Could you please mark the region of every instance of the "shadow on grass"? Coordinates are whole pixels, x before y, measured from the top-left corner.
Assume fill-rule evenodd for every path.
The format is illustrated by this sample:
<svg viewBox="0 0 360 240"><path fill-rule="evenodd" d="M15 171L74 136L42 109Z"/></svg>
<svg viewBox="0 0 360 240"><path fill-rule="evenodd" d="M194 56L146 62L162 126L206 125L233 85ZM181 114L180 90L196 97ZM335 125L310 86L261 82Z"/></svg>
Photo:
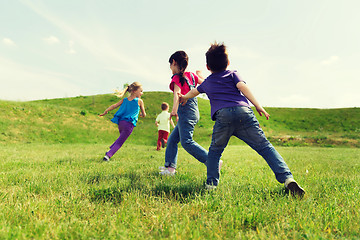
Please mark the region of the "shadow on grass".
<svg viewBox="0 0 360 240"><path fill-rule="evenodd" d="M153 170L146 170L142 171L131 171L123 173L115 174L94 173L82 176L83 181L90 185L89 192L90 200L94 202L110 202L116 204L120 204L123 200L124 194L137 194L142 195L145 197L150 197L152 196L182 203L186 203L208 193L205 189L203 181L190 174L180 174L173 177L163 176L159 176L158 172L154 172ZM227 191L230 194L239 193L266 200L276 201L276 199L292 196L287 189L283 187L267 188L269 187L260 187L256 185L243 184L232 189L224 190L218 189L211 192L215 193L219 191L223 193Z"/></svg>
<svg viewBox="0 0 360 240"><path fill-rule="evenodd" d="M180 202L181 203L186 203L194 199L198 196L204 194L205 192L203 184L199 184L191 182L182 182L184 183L180 183L180 185L176 184L158 183L152 190L152 194L156 196L163 197Z"/></svg>
<svg viewBox="0 0 360 240"><path fill-rule="evenodd" d="M116 187L110 187L108 188L101 188L99 189L91 188L89 191L90 200L94 202L111 202L115 204L118 204L122 202L123 198L123 193L127 191L127 189L123 189Z"/></svg>
<svg viewBox="0 0 360 240"><path fill-rule="evenodd" d="M238 191L246 192L250 195L256 196L254 195L256 195L264 200L275 200L279 198L290 197L293 199L301 199L305 196L302 196L292 195L288 189L284 187L266 188L257 188L256 186L242 185Z"/></svg>
<svg viewBox="0 0 360 240"><path fill-rule="evenodd" d="M190 176L186 175L179 176L178 178L165 178L158 175L158 173L149 172L143 171L145 172L131 172L120 174L103 175L99 173L83 177L83 181L90 185L89 194L90 200L94 202L110 202L116 204L118 204L122 202L124 194L139 193L145 196L154 196L164 198L182 203L186 203L191 200L196 198L196 197L205 193L204 185ZM103 186L107 183L112 186Z"/></svg>
<svg viewBox="0 0 360 240"><path fill-rule="evenodd" d="M265 200L271 199L275 199L281 197L287 197L289 194L288 190L284 188L279 188L271 189L271 190L264 188L266 189L263 189L259 190L259 197L261 197Z"/></svg>
<svg viewBox="0 0 360 240"><path fill-rule="evenodd" d="M144 185L141 182L142 179L140 174L136 172L129 172L131 173L119 174L115 174L105 175L101 173L96 173L92 175L82 177L84 181L91 186L89 190L89 196L91 201L96 202L111 202L115 204L121 203L123 199L123 194L132 192L136 190L140 190L144 189ZM112 186L106 187L102 186L107 183ZM97 185L101 183L101 187Z"/></svg>

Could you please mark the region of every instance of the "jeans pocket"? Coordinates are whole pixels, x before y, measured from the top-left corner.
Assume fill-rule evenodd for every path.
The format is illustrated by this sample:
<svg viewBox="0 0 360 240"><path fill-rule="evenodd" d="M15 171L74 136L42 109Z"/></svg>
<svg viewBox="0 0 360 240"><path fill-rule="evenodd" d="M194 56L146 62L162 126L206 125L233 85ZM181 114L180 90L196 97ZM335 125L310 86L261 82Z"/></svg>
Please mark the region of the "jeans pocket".
<svg viewBox="0 0 360 240"><path fill-rule="evenodd" d="M230 124L232 121L231 116L232 118L232 115L229 109L228 108L224 108L219 110L215 113L214 118L215 116L215 121L222 124Z"/></svg>

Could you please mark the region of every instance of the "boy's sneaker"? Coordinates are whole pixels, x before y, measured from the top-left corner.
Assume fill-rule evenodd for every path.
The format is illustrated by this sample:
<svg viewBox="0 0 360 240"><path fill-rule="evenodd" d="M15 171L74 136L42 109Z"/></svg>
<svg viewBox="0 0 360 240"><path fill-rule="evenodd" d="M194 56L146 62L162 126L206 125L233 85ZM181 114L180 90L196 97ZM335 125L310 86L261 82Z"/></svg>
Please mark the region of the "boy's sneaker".
<svg viewBox="0 0 360 240"><path fill-rule="evenodd" d="M210 191L214 190L218 187L217 186L208 184L206 182L205 187L208 191Z"/></svg>
<svg viewBox="0 0 360 240"><path fill-rule="evenodd" d="M305 194L305 190L302 188L300 186L293 178L288 178L287 180L286 178L285 184L284 182L285 187L289 190L292 196L297 196L301 198Z"/></svg>
<svg viewBox="0 0 360 240"><path fill-rule="evenodd" d="M165 147L165 143L164 139L161 139L161 147L164 148Z"/></svg>
<svg viewBox="0 0 360 240"><path fill-rule="evenodd" d="M106 154L103 159L103 161L108 162L110 159Z"/></svg>
<svg viewBox="0 0 360 240"><path fill-rule="evenodd" d="M167 169L164 170L158 173L161 175L166 176L174 176L176 172L177 171L171 172Z"/></svg>

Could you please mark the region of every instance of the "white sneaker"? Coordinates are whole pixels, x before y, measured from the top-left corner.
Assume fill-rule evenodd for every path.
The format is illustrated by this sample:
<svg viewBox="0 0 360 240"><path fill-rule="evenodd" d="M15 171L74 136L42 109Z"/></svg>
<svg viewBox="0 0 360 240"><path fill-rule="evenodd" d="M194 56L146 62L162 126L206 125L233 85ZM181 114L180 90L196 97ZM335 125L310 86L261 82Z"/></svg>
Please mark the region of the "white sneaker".
<svg viewBox="0 0 360 240"><path fill-rule="evenodd" d="M103 161L108 162L110 159L106 154L103 159Z"/></svg>
<svg viewBox="0 0 360 240"><path fill-rule="evenodd" d="M161 167L160 165L159 170L162 171L166 170L166 167L162 166Z"/></svg>
<svg viewBox="0 0 360 240"><path fill-rule="evenodd" d="M205 184L205 188L210 191L215 190L217 187L218 186L207 184Z"/></svg>
<svg viewBox="0 0 360 240"><path fill-rule="evenodd" d="M171 172L167 169L166 169L163 171L159 172L160 175L167 176L174 176L176 172L177 171Z"/></svg>

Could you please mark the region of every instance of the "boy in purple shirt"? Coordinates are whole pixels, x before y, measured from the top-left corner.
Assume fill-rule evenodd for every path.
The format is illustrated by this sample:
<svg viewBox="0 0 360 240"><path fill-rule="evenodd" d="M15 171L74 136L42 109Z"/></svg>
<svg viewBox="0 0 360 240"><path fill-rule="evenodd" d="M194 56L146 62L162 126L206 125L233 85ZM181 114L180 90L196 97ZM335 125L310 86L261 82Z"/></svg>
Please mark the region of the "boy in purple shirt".
<svg viewBox="0 0 360 240"><path fill-rule="evenodd" d="M210 190L216 188L219 182L220 175L219 170L219 164L220 158L231 136L235 136L246 143L265 159L280 183L284 183L286 188L290 190L291 194L302 197L305 192L294 179L287 165L281 156L267 139L259 125L258 121L250 107L248 100L254 105L260 116L264 115L268 121L270 115L265 110L257 101L245 83L240 77L236 71L225 70L229 64L226 48L223 44L213 43L206 54L207 69L212 73L202 84L192 90L184 96L181 96L181 102L185 102L201 93L206 93L210 100L211 108L211 117L215 124L213 129L212 140L209 150L207 165L207 175L206 188Z"/></svg>

